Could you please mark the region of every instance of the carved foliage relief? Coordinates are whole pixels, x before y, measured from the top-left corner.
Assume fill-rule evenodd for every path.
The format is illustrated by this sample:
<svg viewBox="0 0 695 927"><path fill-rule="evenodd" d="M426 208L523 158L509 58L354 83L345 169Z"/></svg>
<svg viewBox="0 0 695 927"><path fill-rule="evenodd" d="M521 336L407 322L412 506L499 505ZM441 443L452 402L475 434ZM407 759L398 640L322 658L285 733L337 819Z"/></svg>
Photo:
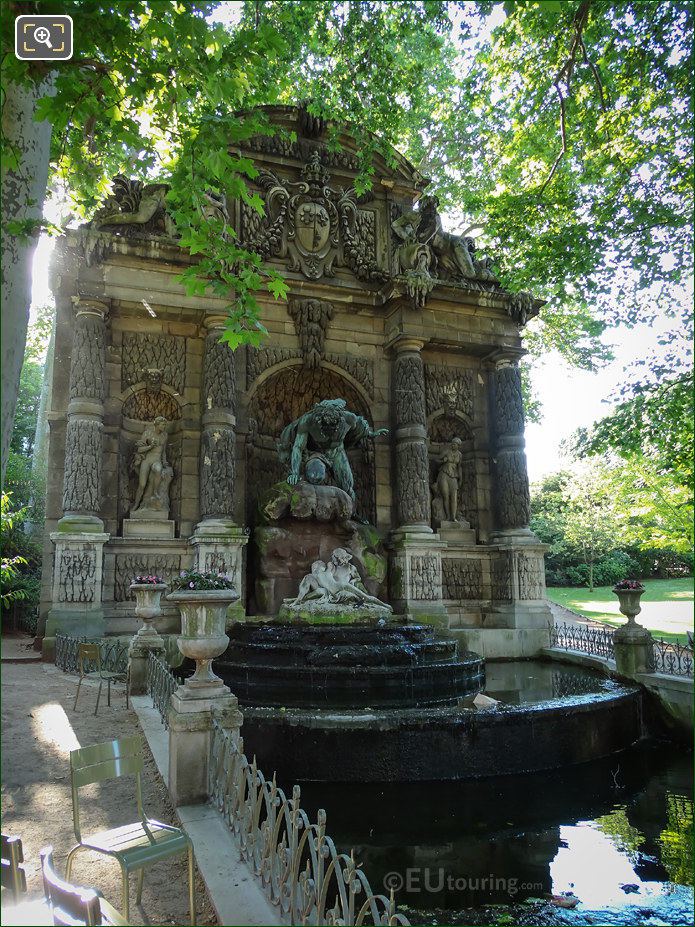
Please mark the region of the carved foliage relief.
<svg viewBox="0 0 695 927"><path fill-rule="evenodd" d="M451 600L478 600L483 598L482 561L478 559L459 558L442 558L442 570L443 598Z"/></svg>
<svg viewBox="0 0 695 927"><path fill-rule="evenodd" d="M495 399L494 407L495 413L495 430L497 435L509 435L522 434L524 430L523 404L520 369L516 366L505 366L496 370L494 376L495 387L494 391Z"/></svg>
<svg viewBox="0 0 695 927"><path fill-rule="evenodd" d="M397 356L394 363L394 396L396 421L399 426L414 424L425 424L426 420L425 405L425 397L422 358L418 355L406 353Z"/></svg>
<svg viewBox="0 0 695 927"><path fill-rule="evenodd" d="M92 419L71 418L67 424L63 502L63 512L99 513L101 509L102 495L102 422Z"/></svg>
<svg viewBox="0 0 695 927"><path fill-rule="evenodd" d="M473 418L473 371L441 365L425 364L425 373L427 414L431 415L442 408L446 413L459 412Z"/></svg>
<svg viewBox="0 0 695 927"><path fill-rule="evenodd" d="M58 572L58 601L63 602L90 603L95 601L96 591L95 585L96 581L97 555L96 549L88 544L79 548L73 547L65 548L61 550L57 566Z"/></svg>
<svg viewBox="0 0 695 927"><path fill-rule="evenodd" d="M429 524L430 518L429 464L427 448L423 442L415 441L405 441L398 444L396 450L396 472L397 504L399 524Z"/></svg>
<svg viewBox="0 0 695 927"><path fill-rule="evenodd" d="M156 574L168 582L181 571L181 555L167 554L118 554L115 558L115 582L114 597L115 601L126 601L131 600L131 594L129 588L134 576L141 574Z"/></svg>
<svg viewBox="0 0 695 927"><path fill-rule="evenodd" d="M235 444L236 438L233 428L218 427L204 430L201 441L200 478L200 504L202 517L232 517L233 513L235 470Z"/></svg>
<svg viewBox="0 0 695 927"><path fill-rule="evenodd" d="M203 396L204 412L217 407L232 412L236 411L236 389L235 356L227 344L219 342L219 332L213 330L206 335L204 362L204 389Z"/></svg>
<svg viewBox="0 0 695 927"><path fill-rule="evenodd" d="M531 600L544 598L544 573L542 560L539 557L522 554L518 554L519 595L520 599Z"/></svg>
<svg viewBox="0 0 695 927"><path fill-rule="evenodd" d="M292 299L288 305L288 312L294 322L302 356L305 366L312 368L318 367L324 355L325 339L329 321L333 318L334 309L331 303L324 300L314 299Z"/></svg>
<svg viewBox="0 0 695 927"><path fill-rule="evenodd" d="M496 525L501 528L527 527L530 520L530 496L525 453L521 450L506 450L498 451L494 464L495 484L495 505Z"/></svg>
<svg viewBox="0 0 695 927"><path fill-rule="evenodd" d="M415 555L410 558L410 597L415 600L438 600L438 572L437 559L430 555Z"/></svg>
<svg viewBox="0 0 695 927"><path fill-rule="evenodd" d="M124 332L122 346L122 389L147 380L147 370L157 370L162 381L179 393L183 393L185 386L186 361L185 338L178 336L137 332Z"/></svg>
<svg viewBox="0 0 695 927"><path fill-rule="evenodd" d="M512 601L512 567L510 557L507 553L492 558L491 563L491 575L492 597L493 601L506 602Z"/></svg>
<svg viewBox="0 0 695 927"><path fill-rule="evenodd" d="M70 399L91 399L101 402L104 398L105 325L102 319L92 315L77 315L75 322L70 372Z"/></svg>

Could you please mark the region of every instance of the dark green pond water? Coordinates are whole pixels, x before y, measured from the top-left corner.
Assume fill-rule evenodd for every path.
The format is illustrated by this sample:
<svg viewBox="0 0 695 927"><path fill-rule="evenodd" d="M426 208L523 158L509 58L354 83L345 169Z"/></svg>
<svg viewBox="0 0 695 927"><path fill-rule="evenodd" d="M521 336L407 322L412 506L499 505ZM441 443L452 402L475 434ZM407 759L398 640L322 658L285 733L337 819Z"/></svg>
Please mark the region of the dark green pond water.
<svg viewBox="0 0 695 927"><path fill-rule="evenodd" d="M692 757L673 745L652 743L596 763L532 776L499 776L484 781L359 787L306 784L302 789L302 804L314 815L318 806L327 809L328 832L343 851L354 847L374 890L395 889L397 902L408 907L411 923L454 924L501 923L536 924L693 924L692 905L693 857ZM556 897L571 895L580 900L572 911L559 906ZM505 691L503 672L486 691L500 695Z"/></svg>

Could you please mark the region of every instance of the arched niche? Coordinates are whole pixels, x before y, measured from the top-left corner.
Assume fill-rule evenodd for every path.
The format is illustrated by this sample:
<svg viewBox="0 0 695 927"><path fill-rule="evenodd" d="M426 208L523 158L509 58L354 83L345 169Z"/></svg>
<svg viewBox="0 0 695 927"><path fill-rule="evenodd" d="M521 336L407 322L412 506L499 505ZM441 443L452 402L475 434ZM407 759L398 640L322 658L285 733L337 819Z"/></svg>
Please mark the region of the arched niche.
<svg viewBox="0 0 695 927"><path fill-rule="evenodd" d="M163 416L169 423L167 449L167 458L174 474L170 489L170 507L169 518L179 524L181 510L182 456L181 404L172 390L165 386L155 390L150 389L144 384L136 384L125 391L122 397L121 424L118 440L118 515L119 531L122 531L122 521L129 516L136 488L136 477L132 470L132 464L136 443L141 437L146 424L153 421L158 416Z"/></svg>
<svg viewBox="0 0 695 927"><path fill-rule="evenodd" d="M462 440L461 450L463 455L461 471L461 484L459 488L459 516L467 520L474 529L479 525L477 476L474 432L468 417L462 413L439 410L428 419L431 486L434 483L438 469L440 456L445 445L452 441L455 436Z"/></svg>
<svg viewBox="0 0 695 927"><path fill-rule="evenodd" d="M246 494L248 508L247 516L251 524L255 519L256 501L271 485L287 477L277 458L277 440L285 426L309 410L320 400L344 398L348 410L362 416L373 425L371 410L360 389L339 372L328 367L308 368L299 363L291 366L285 365L269 372L250 390L248 402L249 435L247 441ZM348 453L355 480L357 512L374 524L376 516L375 495L375 470L373 441L365 441L362 447L352 449Z"/></svg>

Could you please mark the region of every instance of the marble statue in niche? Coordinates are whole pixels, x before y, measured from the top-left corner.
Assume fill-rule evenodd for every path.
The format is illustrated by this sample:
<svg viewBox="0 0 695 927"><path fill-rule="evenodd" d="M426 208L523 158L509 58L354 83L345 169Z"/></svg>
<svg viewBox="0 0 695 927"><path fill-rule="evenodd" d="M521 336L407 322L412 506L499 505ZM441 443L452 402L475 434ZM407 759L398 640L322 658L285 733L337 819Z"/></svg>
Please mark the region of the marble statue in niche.
<svg viewBox="0 0 695 927"><path fill-rule="evenodd" d="M345 399L334 399L317 402L313 408L284 428L278 443L278 451L282 465L289 466L288 483L296 484L306 477L307 463L319 453L325 465L329 468L332 481L355 502L354 480L346 449L356 445L365 438L372 438L389 433L387 428L372 430L366 419L347 410ZM312 471L319 465L313 461L309 467Z"/></svg>
<svg viewBox="0 0 695 927"><path fill-rule="evenodd" d="M432 508L435 521L440 522L458 522L459 492L462 481L462 467L463 459L461 438L456 436L444 447L439 468L433 487L433 493Z"/></svg>
<svg viewBox="0 0 695 927"><path fill-rule="evenodd" d="M131 469L138 481L133 504L130 513L131 518L149 518L168 519L170 506L169 489L173 476L173 469L168 462L166 450L168 438L168 420L162 416L157 416L152 423L147 424L140 439L136 443Z"/></svg>

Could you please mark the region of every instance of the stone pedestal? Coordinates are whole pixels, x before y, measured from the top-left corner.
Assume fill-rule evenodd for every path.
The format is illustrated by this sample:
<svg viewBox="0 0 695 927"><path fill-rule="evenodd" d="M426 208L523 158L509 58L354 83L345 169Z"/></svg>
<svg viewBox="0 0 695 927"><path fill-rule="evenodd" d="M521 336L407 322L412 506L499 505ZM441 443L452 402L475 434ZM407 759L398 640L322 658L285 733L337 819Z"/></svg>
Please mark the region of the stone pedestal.
<svg viewBox="0 0 695 927"><path fill-rule="evenodd" d="M147 691L147 664L150 651L163 657L165 653L165 642L154 629L142 629L133 638L130 645L128 655L129 677L129 690L131 695L144 695Z"/></svg>
<svg viewBox="0 0 695 927"><path fill-rule="evenodd" d="M442 541L455 546L475 546L476 542L476 534L475 530L471 528L469 523L465 521L443 521L438 528L438 533Z"/></svg>
<svg viewBox="0 0 695 927"><path fill-rule="evenodd" d="M138 517L136 513L123 520L123 538L152 539L173 539L175 536L175 521L168 519L160 519L141 517Z"/></svg>
<svg viewBox="0 0 695 927"><path fill-rule="evenodd" d="M404 614L411 620L440 627L448 627L448 614L442 599L442 541L438 534L399 529L392 534L391 541L390 602L395 612Z"/></svg>
<svg viewBox="0 0 695 927"><path fill-rule="evenodd" d="M61 531L51 533L50 537L55 546L52 599L53 603L47 617L43 648L44 658L49 660L54 652L56 632L77 636L98 637L104 634L104 614L102 604L102 582L103 546L110 536L102 532L87 532L71 533Z"/></svg>
<svg viewBox="0 0 695 927"><path fill-rule="evenodd" d="M211 572L222 573L234 583L240 597L228 610L228 620L243 620L245 613L246 592L245 587L245 548L249 540L248 532L230 520L209 518L196 526L194 535L189 539L194 548L197 568L202 572Z"/></svg>
<svg viewBox="0 0 695 927"><path fill-rule="evenodd" d="M230 694L227 686L216 686L206 690L201 688L194 693L181 686L172 694L169 713L169 791L175 806L201 803L207 800L209 759L213 719L217 720L226 728L238 733L243 720L236 697Z"/></svg>
<svg viewBox="0 0 695 927"><path fill-rule="evenodd" d="M617 629L614 633L614 649L617 672L621 675L633 677L640 673L652 672L653 650L654 642L651 633L645 628L633 621Z"/></svg>

